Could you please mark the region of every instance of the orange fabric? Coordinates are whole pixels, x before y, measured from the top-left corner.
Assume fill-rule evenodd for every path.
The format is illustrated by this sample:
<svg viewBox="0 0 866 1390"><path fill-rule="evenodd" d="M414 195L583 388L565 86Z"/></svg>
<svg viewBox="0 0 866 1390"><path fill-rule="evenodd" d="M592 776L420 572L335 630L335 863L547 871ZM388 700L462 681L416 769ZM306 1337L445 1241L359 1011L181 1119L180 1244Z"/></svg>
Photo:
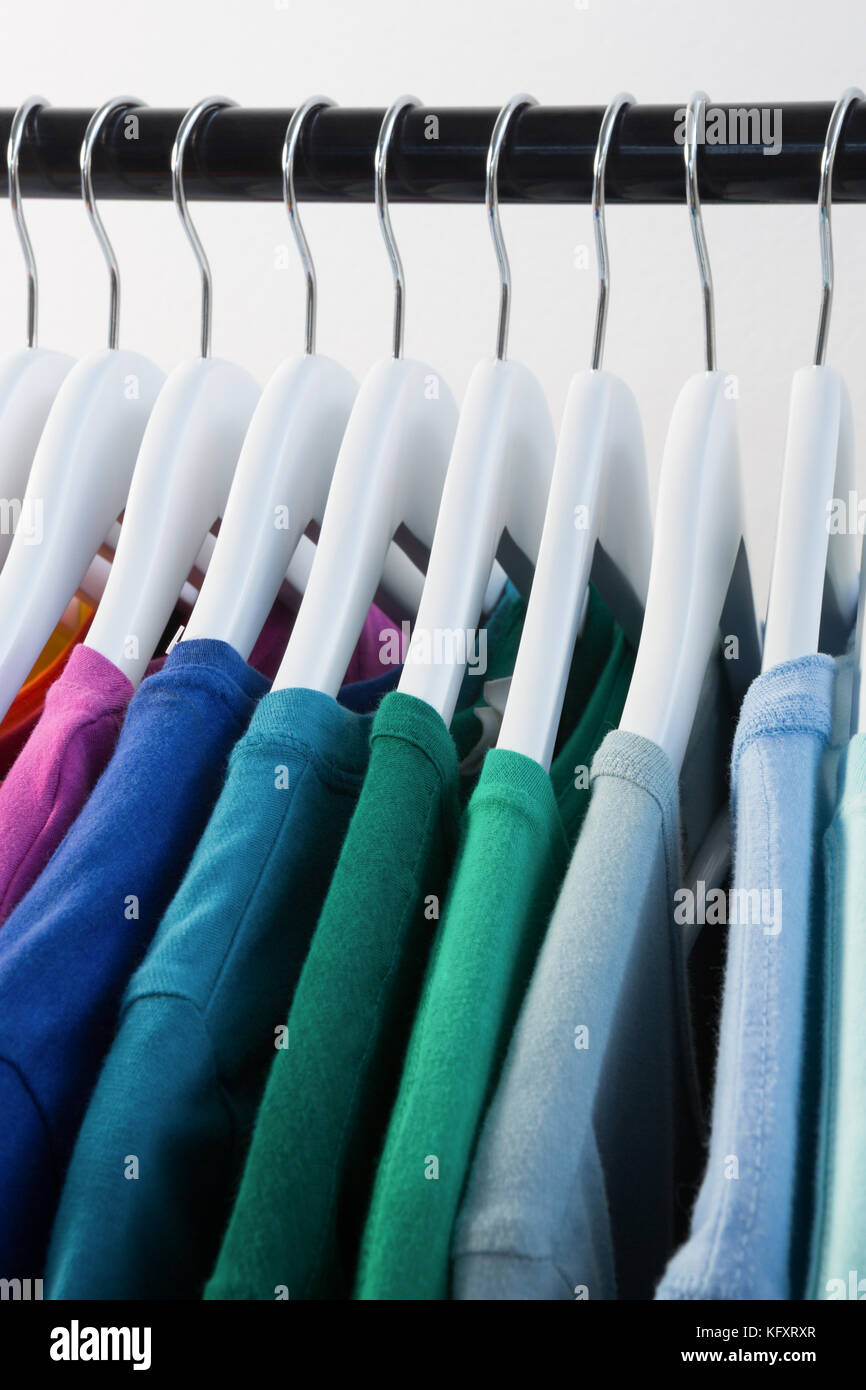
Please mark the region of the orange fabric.
<svg viewBox="0 0 866 1390"><path fill-rule="evenodd" d="M22 689L22 692L41 674L49 668L57 657L65 650L74 636L75 631L85 615L77 614L76 621L71 627L62 621L58 624L33 666Z"/></svg>
<svg viewBox="0 0 866 1390"><path fill-rule="evenodd" d="M62 671L74 647L86 636L95 610L82 600L76 598L52 634L0 725L0 778L5 776L41 714L47 692Z"/></svg>

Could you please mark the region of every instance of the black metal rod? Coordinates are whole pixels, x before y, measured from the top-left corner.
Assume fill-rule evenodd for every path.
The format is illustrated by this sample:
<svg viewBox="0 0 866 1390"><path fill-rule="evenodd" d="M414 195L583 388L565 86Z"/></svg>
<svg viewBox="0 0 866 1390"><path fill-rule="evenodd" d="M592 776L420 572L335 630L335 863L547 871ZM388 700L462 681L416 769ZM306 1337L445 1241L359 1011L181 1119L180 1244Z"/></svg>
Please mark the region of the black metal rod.
<svg viewBox="0 0 866 1390"><path fill-rule="evenodd" d="M752 133L753 144L742 139L746 129L733 118L726 129L727 143L704 143L699 150L700 192L704 202L809 203L817 200L820 157L833 102L794 104L710 103L715 111L766 111L781 135L779 152L770 154ZM388 192L393 201L449 203L483 201L485 156L496 113L494 108L430 108L412 110L402 119L388 160ZM591 195L592 163L603 107L536 107L526 109L516 117L501 164L500 191L502 202L562 203L587 202ZM274 201L281 198L280 151L292 110L228 108L210 115L195 134L187 153L185 183L190 199ZM300 200L364 202L373 197L373 154L383 109L325 108L309 118L296 161L295 185ZM621 118L608 161L606 195L609 202L662 203L684 201L683 149L674 136L686 104L678 106L634 105ZM170 198L169 154L183 110L140 108L134 139L123 116L107 124L94 160L94 181L98 198L141 199ZM20 156L23 197L80 197L79 148L91 111L48 107L32 117ZM861 102L847 120L834 171L833 194L835 202L866 202L866 102ZM5 150L13 110L0 109L0 145L5 155L0 189L6 193Z"/></svg>

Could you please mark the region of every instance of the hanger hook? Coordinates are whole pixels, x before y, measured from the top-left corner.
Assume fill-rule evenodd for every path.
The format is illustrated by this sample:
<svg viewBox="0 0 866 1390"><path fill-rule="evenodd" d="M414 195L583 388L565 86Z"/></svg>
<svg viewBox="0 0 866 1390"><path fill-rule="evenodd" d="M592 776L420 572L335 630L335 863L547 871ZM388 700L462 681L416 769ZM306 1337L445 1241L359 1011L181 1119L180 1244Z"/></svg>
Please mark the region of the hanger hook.
<svg viewBox="0 0 866 1390"><path fill-rule="evenodd" d="M208 112L237 105L232 99L216 96L203 99L188 111L181 121L172 147L170 163L172 190L172 197L199 268L202 286L201 331L201 355L203 359L210 356L211 346L211 319L212 279L209 263L189 213L184 187L183 168L184 156L189 139L202 117Z"/></svg>
<svg viewBox="0 0 866 1390"><path fill-rule="evenodd" d="M405 289L403 267L394 237L389 214L386 185L387 159L396 124L404 112L421 104L419 99L410 95L404 95L397 99L386 111L377 139L374 164L374 190L377 213L392 269L394 284L394 295L393 358L398 359L402 357L405 313Z"/></svg>
<svg viewBox="0 0 866 1390"><path fill-rule="evenodd" d="M35 259L21 205L19 170L20 147L30 115L49 105L41 96L31 96L19 105L12 119L7 147L8 187L9 201L25 263L27 282L27 348L35 348L37 344L38 306L38 277Z"/></svg>
<svg viewBox="0 0 866 1390"><path fill-rule="evenodd" d="M697 154L702 112L708 100L706 93L697 91L689 102L686 115L687 121L684 151L686 178L686 195L701 280L704 306L706 364L708 372L716 370L716 344L714 298L711 270L703 224L698 184Z"/></svg>
<svg viewBox="0 0 866 1390"><path fill-rule="evenodd" d="M305 353L312 356L315 351L317 285L315 270L307 241L300 219L294 185L294 164L296 151L306 119L313 112L325 107L332 107L336 104L329 98L322 95L311 97L294 111L285 136L282 153L283 195L296 244L301 260L307 287L305 337Z"/></svg>
<svg viewBox="0 0 866 1390"><path fill-rule="evenodd" d="M635 98L629 93L621 92L613 99L604 112L600 127L593 165L592 209L599 280L596 315L591 365L593 370L601 369L606 327L610 277L605 220L605 180L607 159L618 116L627 107L634 104Z"/></svg>
<svg viewBox="0 0 866 1390"><path fill-rule="evenodd" d="M107 264L109 274L110 292L108 348L114 351L118 344L120 286L119 275L116 257L96 206L92 178L92 162L93 150L105 123L111 116L121 111L142 107L144 103L133 97L115 97L96 110L88 123L80 150L81 191L86 210Z"/></svg>
<svg viewBox="0 0 866 1390"><path fill-rule="evenodd" d="M510 314L511 283L509 262L502 233L499 211L498 177L500 156L511 120L517 111L527 106L537 105L536 98L524 93L516 95L502 107L494 124L486 160L485 200L500 278L500 303L497 333L496 358L503 361L506 353Z"/></svg>
<svg viewBox="0 0 866 1390"><path fill-rule="evenodd" d="M823 365L825 360L833 298L834 280L834 264L831 223L832 179L834 164L843 126L851 106L864 99L864 93L858 87L849 87L843 93L833 108L821 157L818 209L819 219L819 233L822 267L822 294L815 354L815 365Z"/></svg>

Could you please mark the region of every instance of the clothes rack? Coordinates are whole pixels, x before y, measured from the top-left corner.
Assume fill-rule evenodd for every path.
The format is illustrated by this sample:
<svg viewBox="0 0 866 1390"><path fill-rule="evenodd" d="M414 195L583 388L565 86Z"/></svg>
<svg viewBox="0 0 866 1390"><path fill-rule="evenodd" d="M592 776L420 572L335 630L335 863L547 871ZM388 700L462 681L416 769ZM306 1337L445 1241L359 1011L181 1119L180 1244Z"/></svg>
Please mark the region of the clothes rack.
<svg viewBox="0 0 866 1390"><path fill-rule="evenodd" d="M777 153L767 153L760 143L701 144L699 165L700 189L704 203L811 203L815 201L821 153L834 103L714 103L714 110L780 113L782 140ZM497 109L417 107L403 118L389 165L389 199L406 202L479 202L484 198L484 165ZM534 106L518 114L503 157L499 194L502 202L563 203L589 201L602 107ZM189 198L223 201L278 201L281 197L280 152L292 109L219 109L203 122L190 146L186 184ZM383 109L334 107L321 109L307 124L298 157L295 188L301 200L365 202L373 198L373 155ZM625 110L612 145L606 179L608 202L667 203L683 201L683 156L674 134L686 102L678 106L637 104ZM107 123L100 148L95 152L94 175L99 199L170 198L169 155L184 110L138 107L136 138L129 138L122 115ZM80 198L79 149L91 111L47 106L32 116L20 155L21 185L25 197ZM836 159L833 194L834 202L866 202L866 102L851 112ZM5 149L14 110L0 109L0 141L5 157L0 189L6 191Z"/></svg>

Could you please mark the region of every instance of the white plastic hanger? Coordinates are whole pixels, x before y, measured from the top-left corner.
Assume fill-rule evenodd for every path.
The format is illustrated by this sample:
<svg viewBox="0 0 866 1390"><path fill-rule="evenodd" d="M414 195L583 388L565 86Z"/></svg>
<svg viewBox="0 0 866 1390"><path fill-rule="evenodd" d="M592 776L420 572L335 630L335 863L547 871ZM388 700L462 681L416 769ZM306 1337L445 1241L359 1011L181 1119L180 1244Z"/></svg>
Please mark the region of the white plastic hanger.
<svg viewBox="0 0 866 1390"><path fill-rule="evenodd" d="M834 106L822 155L818 206L823 286L814 364L795 373L791 389L785 458L763 650L763 669L821 650L833 655L843 652L857 613L859 544L857 530L831 530L830 508L835 497L847 511L849 494L856 491L852 406L843 378L825 363L833 292L833 254L831 224L832 176L836 153L846 116L864 92L849 87Z"/></svg>
<svg viewBox="0 0 866 1390"><path fill-rule="evenodd" d="M27 277L27 346L0 360L0 496L3 514L0 524L0 568L10 548L15 527L22 518L26 528L39 520L19 510L41 432L60 385L73 365L73 358L67 354L37 347L38 299L38 279L35 261L21 206L19 171L20 146L29 117L47 104L42 97L31 97L18 107L12 121L7 148L9 202L24 257Z"/></svg>
<svg viewBox="0 0 866 1390"><path fill-rule="evenodd" d="M497 746L520 752L549 769L579 627L586 607L591 572L607 605L636 645L639 635L652 554L652 525L643 435L637 401L624 381L601 368L607 312L609 277L604 212L604 176L608 152L619 113L635 99L620 93L603 114L594 162L593 215L599 276L599 288L591 369L576 375L571 382L559 440L536 569Z"/></svg>
<svg viewBox="0 0 866 1390"><path fill-rule="evenodd" d="M735 400L726 375L716 369L713 289L700 209L697 173L697 130L702 128L701 109L708 98L701 92L690 101L685 145L686 193L703 290L707 370L688 379L674 407L661 468L652 559L641 640L620 727L652 740L668 754L675 771L679 773L694 719L700 691L721 620L731 658L724 665L736 695L744 690L757 671L760 660L751 589L744 546Z"/></svg>
<svg viewBox="0 0 866 1390"><path fill-rule="evenodd" d="M202 278L201 356L175 366L161 389L143 435L110 575L85 643L102 654L137 684L141 679L206 534L223 511L246 430L259 397L259 387L250 374L236 364L210 355L212 284L209 264L189 214L184 190L183 167L187 142L205 114L235 104L220 96L203 99L186 114L179 127L171 154L172 195Z"/></svg>
<svg viewBox="0 0 866 1390"><path fill-rule="evenodd" d="M129 97L111 100L98 110L87 125L80 156L83 200L108 266L110 283L109 348L86 356L68 372L58 392L41 434L22 503L23 516L40 515L39 544L19 526L0 576L0 719L8 708L125 503L142 435L165 373L144 355L118 349L119 283L116 260L94 202L91 172L92 151L108 117L142 104Z"/></svg>
<svg viewBox="0 0 866 1390"><path fill-rule="evenodd" d="M496 355L476 365L461 409L421 601L398 689L430 703L449 724L455 707L492 565L501 546L501 562L513 578L529 567L537 558L555 450L553 425L542 387L525 366L505 360L510 306L510 271L499 220L498 169L501 151L513 114L535 101L523 93L506 104L497 117L487 155L486 203L500 276L500 303Z"/></svg>
<svg viewBox="0 0 866 1390"><path fill-rule="evenodd" d="M358 387L350 373L336 361L315 353L316 301L315 271L297 209L293 178L295 154L308 115L334 103L324 96L312 97L294 111L282 148L283 194L305 275L307 289L305 353L281 364L265 387L244 440L219 533L201 590L183 638L217 637L233 645L245 659L249 655L283 581L301 537L312 521L320 525L339 447Z"/></svg>
<svg viewBox="0 0 866 1390"><path fill-rule="evenodd" d="M212 543L210 556L196 559L206 576L182 638L221 637L247 658L276 596L288 585L290 596L304 593L315 548L304 534L310 523L320 526L339 447L358 387L350 373L335 360L315 354L316 306L316 273L299 216L294 186L294 162L305 124L310 116L333 101L316 95L297 108L288 128L282 151L283 194L307 284L305 354L282 363L267 384L254 413L239 458L218 536ZM424 577L405 553L392 543L385 561L379 600L395 618L416 614ZM305 561L297 554L303 540Z"/></svg>
<svg viewBox="0 0 866 1390"><path fill-rule="evenodd" d="M413 537L425 547L430 547L457 416L456 404L446 384L431 366L403 358L404 286L402 265L392 232L386 194L387 154L396 123L406 109L419 104L415 97L402 97L388 109L380 129L375 156L375 196L378 215L393 273L395 292L393 355L375 365L364 380L351 413L338 456L308 584L273 689L303 686L336 695L382 575L387 551L395 534L405 550Z"/></svg>

